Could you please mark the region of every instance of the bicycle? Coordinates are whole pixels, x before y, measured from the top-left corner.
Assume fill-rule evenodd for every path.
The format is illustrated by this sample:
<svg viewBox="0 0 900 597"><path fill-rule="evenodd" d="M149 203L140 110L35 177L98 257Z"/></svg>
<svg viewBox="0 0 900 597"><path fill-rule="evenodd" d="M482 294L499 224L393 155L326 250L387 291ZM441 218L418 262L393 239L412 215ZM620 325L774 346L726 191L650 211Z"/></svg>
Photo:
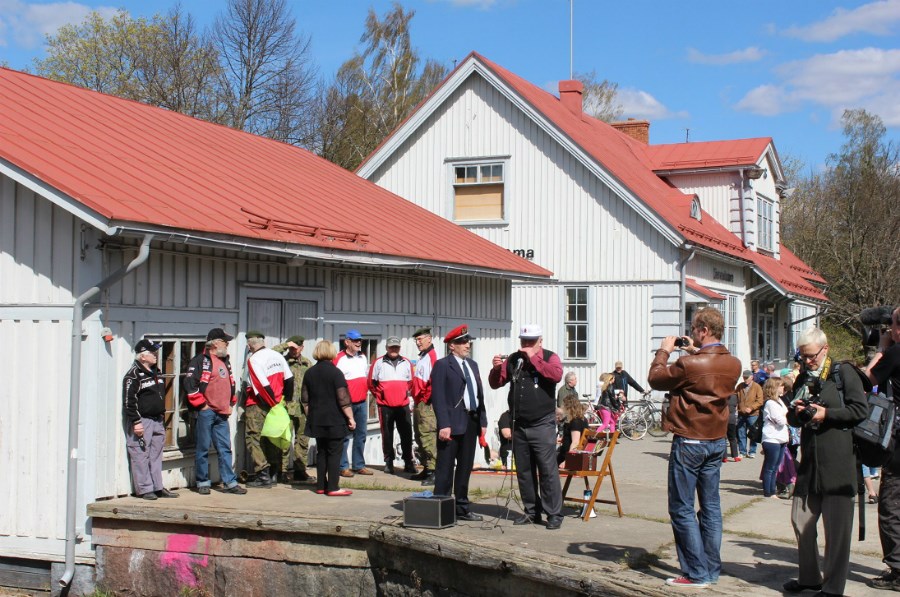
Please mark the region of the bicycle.
<svg viewBox="0 0 900 597"><path fill-rule="evenodd" d="M654 437L664 437L669 434L662 426L662 411L659 405L646 398L650 393L643 393L644 398L635 402L628 409L634 409L639 412L646 422L648 432Z"/></svg>

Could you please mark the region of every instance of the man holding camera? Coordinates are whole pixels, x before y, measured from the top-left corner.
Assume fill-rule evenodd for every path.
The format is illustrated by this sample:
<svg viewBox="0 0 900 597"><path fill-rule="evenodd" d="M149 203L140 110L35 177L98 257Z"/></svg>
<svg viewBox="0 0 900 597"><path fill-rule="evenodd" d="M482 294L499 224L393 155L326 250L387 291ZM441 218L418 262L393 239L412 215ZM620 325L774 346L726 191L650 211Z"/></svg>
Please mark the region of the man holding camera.
<svg viewBox="0 0 900 597"><path fill-rule="evenodd" d="M508 403L513 419L513 452L516 462L517 478L525 512L514 524L519 525L539 522L542 512L547 514L546 528L550 530L560 529L562 522L562 501L557 460L555 386L562 378L562 366L558 355L542 347L542 328L534 323L522 327L519 336L521 349L504 360L500 354L493 357L493 367L489 374L489 384L495 390L512 381L508 396Z"/></svg>
<svg viewBox="0 0 900 597"><path fill-rule="evenodd" d="M821 596L842 595L848 574L852 530L854 498L857 492L858 465L854 454L852 434L847 431L864 419L867 413L866 399L861 380L850 364L832 362L826 336L822 330L812 327L802 332L798 340L802 370L794 386L794 397L787 415L788 424L801 428L800 458L793 497L791 519L798 543L798 578L782 585L787 593L798 593L804 590L818 590ZM821 572L817 539L817 526L820 516L824 527L826 548ZM838 368L843 385L843 397L839 393L834 375Z"/></svg>
<svg viewBox="0 0 900 597"><path fill-rule="evenodd" d="M741 372L741 362L731 355L720 340L724 332L724 318L716 308L707 307L697 311L692 322L690 338L664 337L647 374L651 389L670 392L670 403L664 427L674 435L669 459L668 480L668 507L682 574L678 578L667 578L666 585L687 588L701 588L718 581L721 567L722 516L719 495L720 469L725 454L728 419L728 399ZM671 365L666 364L676 346L676 342L687 353ZM695 494L700 498L700 512L695 511Z"/></svg>
<svg viewBox="0 0 900 597"><path fill-rule="evenodd" d="M895 441L895 453L882 469L878 506L879 522L879 531L883 553L883 561L889 567L879 576L870 580L868 584L875 588L900 591L900 444ZM896 401L900 394L900 306L892 311L889 330L881 334L878 351L866 368L870 381L878 386L879 390Z"/></svg>

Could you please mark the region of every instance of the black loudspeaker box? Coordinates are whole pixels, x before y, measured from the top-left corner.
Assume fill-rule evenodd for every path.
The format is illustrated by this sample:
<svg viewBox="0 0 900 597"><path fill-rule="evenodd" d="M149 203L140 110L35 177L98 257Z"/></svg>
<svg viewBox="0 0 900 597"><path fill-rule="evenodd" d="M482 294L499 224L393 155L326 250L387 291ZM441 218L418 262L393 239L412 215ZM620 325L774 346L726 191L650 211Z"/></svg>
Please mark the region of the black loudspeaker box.
<svg viewBox="0 0 900 597"><path fill-rule="evenodd" d="M404 517L404 527L433 528L433 529L446 528L456 524L455 501L452 496L436 496L428 498L411 497L404 499L403 507Z"/></svg>

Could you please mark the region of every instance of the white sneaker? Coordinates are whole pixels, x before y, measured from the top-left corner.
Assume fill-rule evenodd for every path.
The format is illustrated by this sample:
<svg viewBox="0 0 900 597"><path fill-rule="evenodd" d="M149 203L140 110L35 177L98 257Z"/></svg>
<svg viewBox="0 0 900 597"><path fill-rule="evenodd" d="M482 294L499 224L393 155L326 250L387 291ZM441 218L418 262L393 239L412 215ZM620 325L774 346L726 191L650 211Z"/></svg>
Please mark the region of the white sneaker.
<svg viewBox="0 0 900 597"><path fill-rule="evenodd" d="M749 459L751 459L755 458L755 454L751 453L748 453L746 457Z"/></svg>

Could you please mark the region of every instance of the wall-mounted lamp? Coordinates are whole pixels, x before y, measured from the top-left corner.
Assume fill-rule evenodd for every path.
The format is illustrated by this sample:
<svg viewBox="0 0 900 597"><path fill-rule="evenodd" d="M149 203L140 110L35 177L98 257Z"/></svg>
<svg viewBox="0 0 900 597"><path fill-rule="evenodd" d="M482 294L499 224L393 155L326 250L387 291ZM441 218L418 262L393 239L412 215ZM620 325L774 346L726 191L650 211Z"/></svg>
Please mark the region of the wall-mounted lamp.
<svg viewBox="0 0 900 597"><path fill-rule="evenodd" d="M747 178L754 180L758 179L762 177L766 174L766 169L758 167L746 170Z"/></svg>
<svg viewBox="0 0 900 597"><path fill-rule="evenodd" d="M293 257L288 261L287 265L294 267L301 267L305 265L306 259L299 257Z"/></svg>

